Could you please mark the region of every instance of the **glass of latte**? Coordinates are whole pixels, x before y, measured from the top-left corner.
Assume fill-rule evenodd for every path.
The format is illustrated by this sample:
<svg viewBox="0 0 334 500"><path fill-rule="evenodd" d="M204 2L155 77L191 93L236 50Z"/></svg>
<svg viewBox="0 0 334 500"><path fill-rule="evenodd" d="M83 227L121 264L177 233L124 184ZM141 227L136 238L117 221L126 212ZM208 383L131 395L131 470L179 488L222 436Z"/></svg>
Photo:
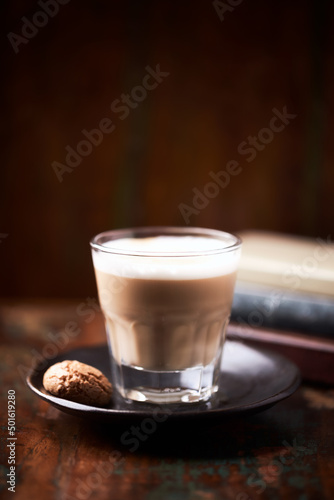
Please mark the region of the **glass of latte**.
<svg viewBox="0 0 334 500"><path fill-rule="evenodd" d="M100 303L104 315L109 346L114 387L125 399L154 403L188 403L208 400L218 389L218 379L227 325L229 320L237 269L241 248L241 239L231 234L211 229L176 227L144 227L138 228L107 231L96 236L90 241Z"/></svg>

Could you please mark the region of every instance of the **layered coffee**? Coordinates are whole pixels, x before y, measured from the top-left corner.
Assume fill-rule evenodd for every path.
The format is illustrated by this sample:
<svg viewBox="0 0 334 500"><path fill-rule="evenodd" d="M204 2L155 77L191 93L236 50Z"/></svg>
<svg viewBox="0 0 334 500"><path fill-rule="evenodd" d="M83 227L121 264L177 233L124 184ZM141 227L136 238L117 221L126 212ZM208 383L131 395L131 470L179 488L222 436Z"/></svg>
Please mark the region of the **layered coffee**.
<svg viewBox="0 0 334 500"><path fill-rule="evenodd" d="M115 253L94 252L93 257L100 302L105 317L109 341L113 358L119 364L157 372L182 370L200 366L204 367L213 363L220 354L232 303L237 264L239 255L234 251L221 253L222 241L210 237L196 236L168 236L133 238L122 238L105 243L106 250L111 249Z"/></svg>

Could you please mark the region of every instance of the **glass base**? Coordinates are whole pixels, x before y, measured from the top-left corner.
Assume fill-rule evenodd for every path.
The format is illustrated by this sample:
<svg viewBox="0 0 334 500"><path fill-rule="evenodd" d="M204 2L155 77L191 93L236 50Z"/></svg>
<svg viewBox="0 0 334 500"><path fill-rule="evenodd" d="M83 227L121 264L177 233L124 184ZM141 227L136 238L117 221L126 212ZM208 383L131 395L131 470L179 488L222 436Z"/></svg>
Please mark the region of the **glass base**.
<svg viewBox="0 0 334 500"><path fill-rule="evenodd" d="M140 367L125 365L120 365L112 360L114 384L121 396L127 399L142 402L161 404L190 403L194 403L208 400L218 389L217 383L219 363L215 362L205 366L198 366L182 370L172 371L160 371L146 370Z"/></svg>

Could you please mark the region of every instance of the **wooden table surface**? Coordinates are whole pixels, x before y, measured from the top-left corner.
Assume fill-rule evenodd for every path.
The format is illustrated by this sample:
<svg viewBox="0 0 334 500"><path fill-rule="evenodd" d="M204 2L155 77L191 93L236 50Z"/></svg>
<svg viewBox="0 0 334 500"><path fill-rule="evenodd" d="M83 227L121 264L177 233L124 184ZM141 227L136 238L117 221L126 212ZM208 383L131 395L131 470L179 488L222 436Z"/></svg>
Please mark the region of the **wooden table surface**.
<svg viewBox="0 0 334 500"><path fill-rule="evenodd" d="M303 384L294 395L266 411L226 422L214 422L178 425L165 422L159 424L154 432L139 439L137 449L132 451L121 443L120 438L127 426L120 423L103 424L84 420L61 412L38 398L25 384L25 374L35 360L41 357L50 358L67 349L100 343L105 340L103 322L95 299L87 299L74 303L2 303L0 307L1 361L1 498L52 500L122 499L149 500L163 499L188 500L213 500L220 499L243 500L257 499L314 500L334 498L334 388L329 386ZM7 406L8 391L15 392L16 403L14 440L9 436ZM15 494L8 490L10 466L7 461L11 458L15 461Z"/></svg>

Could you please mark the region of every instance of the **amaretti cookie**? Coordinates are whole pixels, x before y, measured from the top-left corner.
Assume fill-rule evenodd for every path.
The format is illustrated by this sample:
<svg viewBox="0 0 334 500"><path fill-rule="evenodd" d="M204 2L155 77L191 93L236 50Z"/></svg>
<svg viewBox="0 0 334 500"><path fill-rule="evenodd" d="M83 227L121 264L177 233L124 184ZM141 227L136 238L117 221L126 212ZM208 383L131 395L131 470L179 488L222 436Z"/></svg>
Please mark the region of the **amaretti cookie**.
<svg viewBox="0 0 334 500"><path fill-rule="evenodd" d="M97 369L91 366L75 360L66 360L50 366L43 376L43 384L45 389L53 395L62 398L87 405L98 406L104 406L108 404L110 400L112 392L112 386L108 379Z"/></svg>

